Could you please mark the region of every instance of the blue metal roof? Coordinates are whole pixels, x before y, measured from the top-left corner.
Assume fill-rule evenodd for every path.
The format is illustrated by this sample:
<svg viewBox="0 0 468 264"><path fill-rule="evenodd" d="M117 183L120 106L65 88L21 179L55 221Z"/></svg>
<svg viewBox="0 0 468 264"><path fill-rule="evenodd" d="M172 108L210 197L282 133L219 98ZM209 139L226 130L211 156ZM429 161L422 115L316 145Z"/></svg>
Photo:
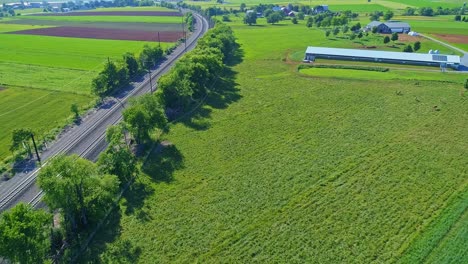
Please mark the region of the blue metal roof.
<svg viewBox="0 0 468 264"><path fill-rule="evenodd" d="M431 54L416 53L398 52L381 51L371 50L349 49L336 48L316 47L309 46L306 51L306 54L312 54L330 55L352 57L374 58L387 59L407 61L430 62L443 62L447 63L460 64L460 56L455 55Z"/></svg>

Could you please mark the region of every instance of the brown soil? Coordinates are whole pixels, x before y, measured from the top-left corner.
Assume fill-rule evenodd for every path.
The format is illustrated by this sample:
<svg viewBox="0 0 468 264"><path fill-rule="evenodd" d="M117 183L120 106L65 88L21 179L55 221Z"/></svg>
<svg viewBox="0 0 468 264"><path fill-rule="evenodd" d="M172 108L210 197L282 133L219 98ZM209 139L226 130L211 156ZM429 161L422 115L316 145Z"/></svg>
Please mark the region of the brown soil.
<svg viewBox="0 0 468 264"><path fill-rule="evenodd" d="M421 41L421 37L416 36L412 36L405 34L398 34L398 41L401 42L415 42L419 40L420 41ZM391 35L389 34L388 35L391 39Z"/></svg>
<svg viewBox="0 0 468 264"><path fill-rule="evenodd" d="M12 32L8 32L8 34L42 35L47 36L65 37L82 38L102 39L125 40L150 41L158 41L158 36L157 32L143 31L122 29L100 28L72 27L63 26L63 27L44 28L25 30ZM174 42L183 37L183 32L167 31L169 32L160 32L159 35L160 41L165 42Z"/></svg>
<svg viewBox="0 0 468 264"><path fill-rule="evenodd" d="M40 16L94 16L179 16L183 15L179 12L174 12L152 11L100 11L98 12L77 12L55 13L45 13L35 14L33 15Z"/></svg>
<svg viewBox="0 0 468 264"><path fill-rule="evenodd" d="M446 34L436 34L434 35L448 42L466 44L468 44L468 35L464 35Z"/></svg>

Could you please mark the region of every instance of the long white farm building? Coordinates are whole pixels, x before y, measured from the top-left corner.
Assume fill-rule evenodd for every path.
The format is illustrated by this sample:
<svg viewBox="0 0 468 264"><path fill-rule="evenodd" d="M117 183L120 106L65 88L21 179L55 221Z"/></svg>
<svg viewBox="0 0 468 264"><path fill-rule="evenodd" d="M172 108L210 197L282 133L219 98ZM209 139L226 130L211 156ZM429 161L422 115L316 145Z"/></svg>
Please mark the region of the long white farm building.
<svg viewBox="0 0 468 264"><path fill-rule="evenodd" d="M457 69L460 64L460 56L453 55L435 54L410 53L404 52L375 51L375 50L346 49L338 48L315 47L309 46L306 51L305 56L305 61L313 61L317 58L333 59L338 60L345 60L364 61L377 62L390 63L407 64L444 67L449 67Z"/></svg>

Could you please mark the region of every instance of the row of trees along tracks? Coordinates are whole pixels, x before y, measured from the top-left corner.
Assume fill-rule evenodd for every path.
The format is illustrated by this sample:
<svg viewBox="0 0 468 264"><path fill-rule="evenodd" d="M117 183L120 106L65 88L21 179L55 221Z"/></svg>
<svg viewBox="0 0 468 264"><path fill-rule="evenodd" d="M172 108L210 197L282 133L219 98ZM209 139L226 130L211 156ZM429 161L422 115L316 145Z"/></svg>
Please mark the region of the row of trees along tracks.
<svg viewBox="0 0 468 264"><path fill-rule="evenodd" d="M194 48L199 38L209 29L210 25L207 19L198 14L192 13L196 19L196 26L194 32L188 40L180 45L163 63L158 66L158 68L151 72L151 78L146 78L121 99L115 99L119 101L103 113L99 111L100 116L83 125L82 129L77 129L71 133L71 140L54 151L51 157L61 154L70 154L74 148L83 144L85 147L76 154L82 157L88 157L105 139L106 128L119 122L122 118L121 111L130 98L148 92L153 88L144 89L150 85L150 79L156 80L163 74L168 71L171 67L185 52ZM0 195L0 212L5 210L17 202L21 196L30 188L32 187L42 166L46 165L47 161L39 167L29 173L20 181ZM32 199L27 202L36 208L40 203L43 196L42 190L38 190ZM94 133L98 135L90 144L86 145L86 139Z"/></svg>

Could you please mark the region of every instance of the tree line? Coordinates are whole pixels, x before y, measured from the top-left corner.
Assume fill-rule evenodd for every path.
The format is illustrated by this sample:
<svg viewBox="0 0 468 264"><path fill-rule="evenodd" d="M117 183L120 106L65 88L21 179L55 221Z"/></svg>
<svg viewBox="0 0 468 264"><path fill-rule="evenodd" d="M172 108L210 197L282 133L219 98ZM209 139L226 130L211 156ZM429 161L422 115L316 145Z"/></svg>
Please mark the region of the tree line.
<svg viewBox="0 0 468 264"><path fill-rule="evenodd" d="M200 39L196 48L183 56L169 72L161 78L157 92L141 96L132 100L129 106L123 111L123 122L107 129L106 140L109 144L107 148L99 157L96 164L75 155L67 156L61 155L51 159L45 167L41 169L38 178L38 185L44 192L44 201L50 211L35 210L29 205L19 204L0 215L0 255L13 262L28 263L40 263L56 260L68 262L76 255L72 248L79 248L89 233L113 206L119 193L136 178L139 172L138 158L135 154L135 146L151 142L151 136L158 130L165 128L168 121L166 113L172 111L184 112L190 107L201 102L212 89L212 85L217 78L222 78L226 62L232 57L237 46L232 30L226 24L216 23L215 27ZM129 73L129 68L136 70L138 60L130 59L132 67L126 66ZM114 74L119 69L113 69Z"/></svg>
<svg viewBox="0 0 468 264"><path fill-rule="evenodd" d="M466 10L466 8L464 4L463 7L459 8L446 8L438 7L434 9L431 7L424 7L418 8L408 7L404 9L403 15L408 16L416 16L414 15L427 16L448 15L464 15Z"/></svg>

